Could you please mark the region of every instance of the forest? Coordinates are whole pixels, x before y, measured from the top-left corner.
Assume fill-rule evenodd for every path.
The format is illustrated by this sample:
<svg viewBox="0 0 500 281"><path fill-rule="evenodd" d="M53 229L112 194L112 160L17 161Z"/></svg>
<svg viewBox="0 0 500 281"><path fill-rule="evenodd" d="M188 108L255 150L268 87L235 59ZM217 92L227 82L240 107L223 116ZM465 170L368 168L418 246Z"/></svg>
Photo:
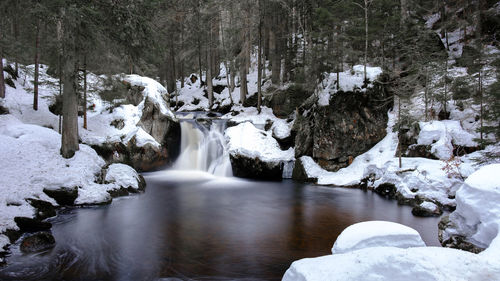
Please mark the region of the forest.
<svg viewBox="0 0 500 281"><path fill-rule="evenodd" d="M494 0L35 0L1 0L0 9L0 109L0 280L181 280L370 280L500 280L500 179L500 1Z"/></svg>

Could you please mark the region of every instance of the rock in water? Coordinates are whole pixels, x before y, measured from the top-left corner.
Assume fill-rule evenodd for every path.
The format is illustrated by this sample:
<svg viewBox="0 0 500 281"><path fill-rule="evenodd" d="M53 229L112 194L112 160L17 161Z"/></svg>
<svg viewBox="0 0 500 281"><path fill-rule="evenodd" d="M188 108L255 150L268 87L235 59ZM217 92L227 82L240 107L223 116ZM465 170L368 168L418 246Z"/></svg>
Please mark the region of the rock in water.
<svg viewBox="0 0 500 281"><path fill-rule="evenodd" d="M20 246L20 250L24 253L34 253L49 249L55 247L55 240L52 234L49 232L43 231L45 232L38 232L25 237L22 241Z"/></svg>

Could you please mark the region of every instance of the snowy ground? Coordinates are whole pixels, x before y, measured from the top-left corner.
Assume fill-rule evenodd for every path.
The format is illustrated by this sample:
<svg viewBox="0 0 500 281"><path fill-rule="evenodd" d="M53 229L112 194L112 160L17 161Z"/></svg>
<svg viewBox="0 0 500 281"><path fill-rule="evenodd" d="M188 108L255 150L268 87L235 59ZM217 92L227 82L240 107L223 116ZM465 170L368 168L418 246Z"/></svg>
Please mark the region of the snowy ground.
<svg viewBox="0 0 500 281"><path fill-rule="evenodd" d="M135 170L124 164L114 164L108 167L104 183L99 183L99 177L105 164L104 160L88 145L80 143L80 149L70 160L60 157L61 136L58 132L58 117L49 111L49 105L55 102L55 97L59 92L58 81L46 74L47 66L42 66L40 75L39 104L37 112L32 109L33 99L33 89L32 80L33 66L21 66L19 79L14 81L16 88L6 87L6 98L1 100L0 103L9 110L10 114L0 115L0 163L5 163L0 168L0 233L4 232L8 229L18 230L14 217L35 217L35 209L25 200L31 198L43 200L57 206L56 202L44 193L43 189L78 188L78 196L74 204L95 204L111 201L110 191L122 188L139 189L139 177ZM136 124L140 117L140 107L134 108L123 106L116 108L113 112L108 114L110 104L106 104L97 96L97 91L104 89L101 82L104 78L89 74L89 104L94 104L94 109L89 112L89 130L79 129L81 138L91 144L99 143L125 135L137 135L141 133ZM146 90L152 89L157 92L147 93L148 97L159 99L160 94L155 81L140 77L128 76L131 83L146 83ZM126 126L121 132L113 129L109 122L118 115L124 119ZM9 244L7 237L0 234L0 249ZM154 139L144 132L142 139ZM82 119L78 118L81 127ZM165 108L165 112L171 112Z"/></svg>
<svg viewBox="0 0 500 281"><path fill-rule="evenodd" d="M461 234L487 249L481 253L476 254L454 249L434 247L427 247L423 244L418 243L420 237L416 231L404 226L392 225L388 222L364 222L353 225L345 229L338 238L333 247L331 255L314 258L307 258L293 262L283 277L283 281L344 280L478 280L500 280L500 211L498 205L500 198L500 164L492 164L481 168L470 176L457 193L457 209L449 218L458 226L451 230L451 234ZM398 243L406 239L409 243Z"/></svg>

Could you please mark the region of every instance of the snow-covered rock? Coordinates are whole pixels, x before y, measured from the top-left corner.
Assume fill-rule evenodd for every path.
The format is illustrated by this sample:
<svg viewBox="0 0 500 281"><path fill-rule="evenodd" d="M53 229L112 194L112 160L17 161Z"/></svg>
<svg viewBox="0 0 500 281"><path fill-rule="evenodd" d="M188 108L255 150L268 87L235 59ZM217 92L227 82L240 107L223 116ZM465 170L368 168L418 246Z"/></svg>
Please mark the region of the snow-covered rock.
<svg viewBox="0 0 500 281"><path fill-rule="evenodd" d="M500 164L492 164L482 167L467 178L462 186L456 193L457 208L449 217L450 224L444 231L442 239L444 243L454 236L461 236L465 237L467 241L480 248L487 248L493 240L499 234L500 220Z"/></svg>
<svg viewBox="0 0 500 281"><path fill-rule="evenodd" d="M280 147L277 141L272 137L272 133L258 129L251 122L245 122L236 126L226 129L225 134L228 144L228 152L229 150L234 175L237 176L255 178L268 178L281 179L283 171L283 162L294 161L294 152L293 148L283 151Z"/></svg>
<svg viewBox="0 0 500 281"><path fill-rule="evenodd" d="M453 120L444 120L442 121L419 122L420 128L421 130L418 137L417 142L418 145L431 145L431 153L440 159L447 160L453 156L453 145L457 145L465 147L474 147L478 144L473 140L475 136L469 133L462 128L459 121Z"/></svg>
<svg viewBox="0 0 500 281"><path fill-rule="evenodd" d="M417 231L404 225L398 223L383 221L368 221L366 222L357 223L348 227L339 235L332 248L332 254L340 254L350 252L361 249L373 247L396 247L400 248L419 247L425 247L425 244Z"/></svg>
<svg viewBox="0 0 500 281"><path fill-rule="evenodd" d="M432 202L426 201L425 201L420 204L416 206L412 209L412 214L416 216L426 217L431 216L439 216L442 214L442 210L439 207L439 206Z"/></svg>
<svg viewBox="0 0 500 281"><path fill-rule="evenodd" d="M361 89L364 83L364 65L355 65L352 69L348 69L345 71L339 73L339 81L337 82L337 73L329 73L329 74L325 82L324 82L326 86L319 92L318 97L318 104L321 106L325 106L329 105L331 96L337 92L337 83L339 84L338 90L347 91L352 91L356 89L362 91L366 91L366 88ZM371 82L377 79L379 75L384 71L379 67L373 67L367 66L367 79ZM374 85L370 82L367 87L371 87Z"/></svg>

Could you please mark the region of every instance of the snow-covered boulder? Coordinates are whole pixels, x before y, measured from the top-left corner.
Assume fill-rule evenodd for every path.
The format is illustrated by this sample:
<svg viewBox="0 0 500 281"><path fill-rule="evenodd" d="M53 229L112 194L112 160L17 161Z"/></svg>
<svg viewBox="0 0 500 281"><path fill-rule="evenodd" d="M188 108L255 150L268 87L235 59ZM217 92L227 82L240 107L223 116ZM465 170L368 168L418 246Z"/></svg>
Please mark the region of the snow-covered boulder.
<svg viewBox="0 0 500 281"><path fill-rule="evenodd" d="M180 126L174 115L163 98L167 92L161 84L151 78L134 75L127 75L122 81L129 87L127 102L132 103L113 108L111 112L104 111L99 114L95 114L89 117L88 129L81 132L83 142L90 145L109 163L126 163L141 171L148 170L165 164L177 158L180 142Z"/></svg>
<svg viewBox="0 0 500 281"><path fill-rule="evenodd" d="M272 137L272 133L258 129L251 122L245 122L236 126L226 129L225 134L227 140L231 163L234 175L241 177L263 179L282 179L284 161L285 162L294 160L294 152L293 148L283 151L280 147L277 141Z"/></svg>
<svg viewBox="0 0 500 281"><path fill-rule="evenodd" d="M419 247L425 247L425 244L417 231L404 225L397 223L385 221L369 221L365 222L357 223L346 228L338 237L333 246L332 251L333 254L340 254L350 252L361 249L373 247L396 247L400 248Z"/></svg>
<svg viewBox="0 0 500 281"><path fill-rule="evenodd" d="M412 214L416 216L426 217L433 216L440 216L443 212L439 206L432 202L426 201L425 201L415 206L412 210Z"/></svg>
<svg viewBox="0 0 500 281"><path fill-rule="evenodd" d="M456 193L457 208L449 217L440 223L441 231L440 236L442 244L461 248L470 249L470 243L479 249L487 248L495 237L499 235L500 219L500 164L491 164L482 167L467 178L462 186Z"/></svg>
<svg viewBox="0 0 500 281"><path fill-rule="evenodd" d="M282 281L328 281L361 280L367 281L398 280L426 281L433 280L437 281L454 280L500 280L500 263L496 260L467 252L448 248L428 247L421 247L404 249L393 247L373 247L342 254L329 255L315 258L307 258L295 261L285 273Z"/></svg>
<svg viewBox="0 0 500 281"><path fill-rule="evenodd" d="M110 165L106 171L104 178L104 182L108 184L113 184L116 186L114 188L110 188L108 191L112 196L115 195L127 194L130 192L135 193L145 189L145 181L141 174L140 176L132 167L124 164L115 163L115 164Z"/></svg>
<svg viewBox="0 0 500 281"><path fill-rule="evenodd" d="M448 160L453 156L454 146L458 146L466 148L476 147L477 143L473 139L476 137L463 129L459 121L453 120L434 121L436 120L428 122L419 122L420 132L417 141L417 145L431 145L431 153L441 160Z"/></svg>

